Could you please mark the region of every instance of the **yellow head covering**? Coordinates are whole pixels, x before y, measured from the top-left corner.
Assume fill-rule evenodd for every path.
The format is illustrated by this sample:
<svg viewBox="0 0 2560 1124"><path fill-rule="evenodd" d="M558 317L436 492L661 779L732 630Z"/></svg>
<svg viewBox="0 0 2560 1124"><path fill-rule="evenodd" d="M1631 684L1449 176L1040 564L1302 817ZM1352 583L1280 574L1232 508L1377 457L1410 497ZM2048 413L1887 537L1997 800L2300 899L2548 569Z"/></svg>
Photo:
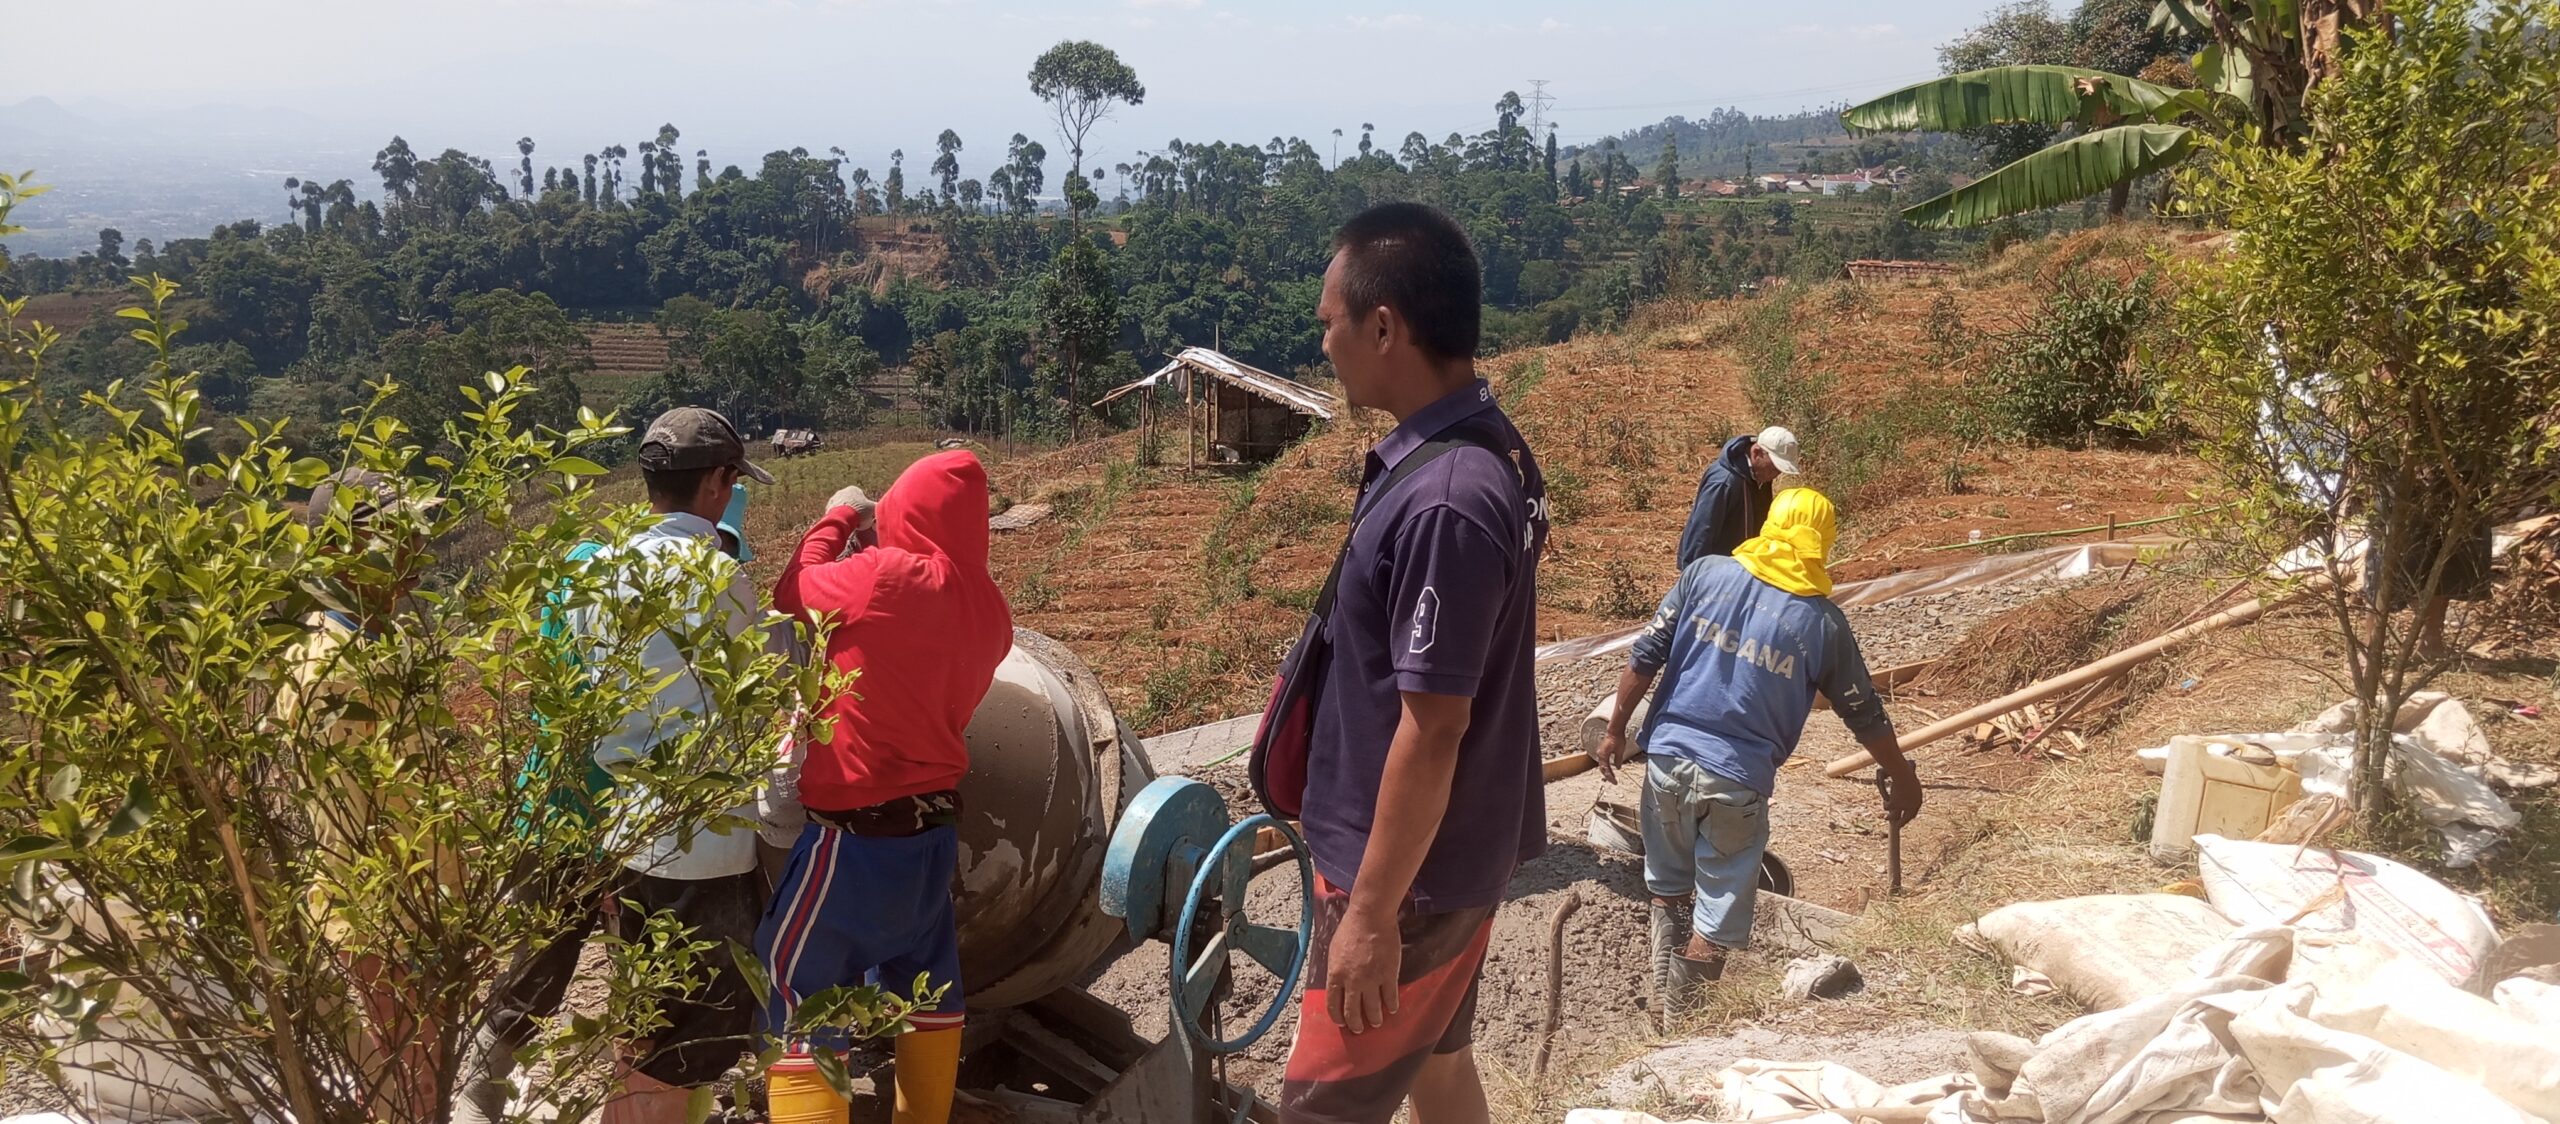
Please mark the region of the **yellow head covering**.
<svg viewBox="0 0 2560 1124"><path fill-rule="evenodd" d="M1733 553L1736 560L1754 576L1789 593L1804 596L1829 596L1833 584L1825 566L1828 554L1836 539L1836 508L1828 498L1812 488L1797 487L1778 492L1759 535L1740 544Z"/></svg>

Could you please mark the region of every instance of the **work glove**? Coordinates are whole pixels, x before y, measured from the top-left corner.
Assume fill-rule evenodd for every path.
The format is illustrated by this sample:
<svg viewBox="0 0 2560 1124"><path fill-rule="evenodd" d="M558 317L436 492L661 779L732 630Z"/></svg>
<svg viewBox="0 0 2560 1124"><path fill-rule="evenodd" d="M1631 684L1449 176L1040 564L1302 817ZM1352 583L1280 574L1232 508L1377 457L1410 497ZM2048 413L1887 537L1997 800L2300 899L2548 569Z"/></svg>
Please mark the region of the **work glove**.
<svg viewBox="0 0 2560 1124"><path fill-rule="evenodd" d="M875 501L858 486L848 485L834 494L828 502L828 512L840 507L850 507L857 512L856 530L869 530L875 526Z"/></svg>

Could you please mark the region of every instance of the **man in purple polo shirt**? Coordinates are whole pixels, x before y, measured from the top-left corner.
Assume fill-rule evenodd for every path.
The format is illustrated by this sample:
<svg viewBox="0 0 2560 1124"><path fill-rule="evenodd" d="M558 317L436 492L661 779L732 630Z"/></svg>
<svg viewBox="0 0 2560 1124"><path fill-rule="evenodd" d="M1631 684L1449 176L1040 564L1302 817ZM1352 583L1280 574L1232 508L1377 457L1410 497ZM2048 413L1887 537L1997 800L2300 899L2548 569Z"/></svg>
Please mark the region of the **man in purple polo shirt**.
<svg viewBox="0 0 2560 1124"><path fill-rule="evenodd" d="M1536 567L1547 535L1542 481L1533 457L1472 366L1479 339L1481 271L1464 233L1445 215L1419 204L1387 204L1362 213L1339 230L1318 308L1324 345L1350 404L1388 411L1399 424L1373 448L1327 629L1332 651L1313 716L1303 820L1318 874L1313 964L1281 1096L1285 1122L1387 1122L1410 1095L1416 1119L1435 1123L1485 1121L1489 1113L1470 1047L1477 981L1493 918L1516 867L1545 845L1533 664ZM1407 457L1429 457L1396 478Z"/></svg>

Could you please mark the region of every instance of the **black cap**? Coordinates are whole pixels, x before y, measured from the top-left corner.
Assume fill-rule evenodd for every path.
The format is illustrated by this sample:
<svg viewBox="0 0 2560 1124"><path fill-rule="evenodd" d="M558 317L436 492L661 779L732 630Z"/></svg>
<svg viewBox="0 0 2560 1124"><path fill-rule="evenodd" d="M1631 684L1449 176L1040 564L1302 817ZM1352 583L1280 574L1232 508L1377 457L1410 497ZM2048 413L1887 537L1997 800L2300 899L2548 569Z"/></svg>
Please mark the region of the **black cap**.
<svg viewBox="0 0 2560 1124"><path fill-rule="evenodd" d="M745 457L745 443L736 428L719 412L701 407L679 407L658 416L645 431L637 460L643 471L678 471L725 466L737 468L744 476L769 486L775 478Z"/></svg>

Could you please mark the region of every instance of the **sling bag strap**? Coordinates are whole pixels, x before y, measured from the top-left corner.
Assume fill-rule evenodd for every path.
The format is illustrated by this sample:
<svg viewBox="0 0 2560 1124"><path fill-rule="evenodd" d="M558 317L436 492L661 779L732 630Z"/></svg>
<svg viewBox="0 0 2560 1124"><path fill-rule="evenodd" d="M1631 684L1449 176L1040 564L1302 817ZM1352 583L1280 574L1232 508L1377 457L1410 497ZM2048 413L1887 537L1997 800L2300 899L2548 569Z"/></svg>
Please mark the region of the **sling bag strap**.
<svg viewBox="0 0 2560 1124"><path fill-rule="evenodd" d="M1399 484L1436 459L1463 446L1482 448L1511 463L1509 451L1496 436L1462 422L1436 436L1411 452L1380 480L1375 490L1362 494L1345 538L1312 609L1312 618L1319 623L1326 621L1336 596L1340 577L1361 521Z"/></svg>

